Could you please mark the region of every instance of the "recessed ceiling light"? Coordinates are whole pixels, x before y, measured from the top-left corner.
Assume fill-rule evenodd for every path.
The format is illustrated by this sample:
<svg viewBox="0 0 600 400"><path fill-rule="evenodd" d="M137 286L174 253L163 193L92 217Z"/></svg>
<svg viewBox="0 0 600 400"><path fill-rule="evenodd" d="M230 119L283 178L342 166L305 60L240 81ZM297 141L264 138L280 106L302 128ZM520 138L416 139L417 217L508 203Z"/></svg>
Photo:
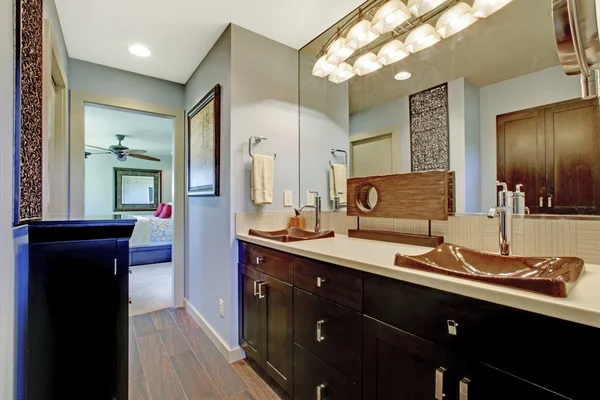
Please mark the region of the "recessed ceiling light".
<svg viewBox="0 0 600 400"><path fill-rule="evenodd" d="M142 45L138 44L133 45L129 46L128 50L133 54L140 57L148 57L151 55L151 51L146 47Z"/></svg>
<svg viewBox="0 0 600 400"><path fill-rule="evenodd" d="M412 75L410 72L402 71L404 72L399 72L399 73L395 75L395 79L398 80L405 80L409 79Z"/></svg>

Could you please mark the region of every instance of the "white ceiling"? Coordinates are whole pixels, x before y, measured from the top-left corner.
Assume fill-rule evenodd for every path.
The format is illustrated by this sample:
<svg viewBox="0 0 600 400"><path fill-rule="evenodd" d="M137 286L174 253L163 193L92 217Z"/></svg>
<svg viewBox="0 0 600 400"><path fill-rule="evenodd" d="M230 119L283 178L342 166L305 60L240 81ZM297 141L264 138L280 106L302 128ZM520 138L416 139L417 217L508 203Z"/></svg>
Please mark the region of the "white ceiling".
<svg viewBox="0 0 600 400"><path fill-rule="evenodd" d="M185 83L227 26L233 23L294 48L299 49L361 4L361 0L169 0L55 0L68 51L69 57L181 83ZM140 58L128 53L128 46L135 43L145 44L152 52L152 57Z"/></svg>
<svg viewBox="0 0 600 400"><path fill-rule="evenodd" d="M147 155L159 157L171 156L173 137L173 123L171 118L146 114L129 110L93 105L85 105L85 144L105 148L118 143L114 135L119 134L127 135L122 144L132 149L138 149L147 150ZM102 151L94 149L86 148L87 151L94 153Z"/></svg>

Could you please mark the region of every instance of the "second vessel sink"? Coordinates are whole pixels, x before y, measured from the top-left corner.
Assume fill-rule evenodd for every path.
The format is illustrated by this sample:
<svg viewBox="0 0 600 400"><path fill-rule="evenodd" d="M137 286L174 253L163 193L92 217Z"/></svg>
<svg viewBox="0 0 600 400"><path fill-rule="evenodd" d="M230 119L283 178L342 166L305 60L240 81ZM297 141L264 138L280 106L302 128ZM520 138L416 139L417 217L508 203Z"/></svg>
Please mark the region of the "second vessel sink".
<svg viewBox="0 0 600 400"><path fill-rule="evenodd" d="M478 251L450 244L445 242L432 251L420 256L409 256L397 254L395 258L395 265L397 266L427 271L516 288L556 297L567 297L570 291L584 270L584 260L574 257L528 257L506 256Z"/></svg>
<svg viewBox="0 0 600 400"><path fill-rule="evenodd" d="M294 227L282 230L274 231L262 231L251 229L249 231L249 235L265 238L282 242L289 242L310 240L335 237L334 231L325 231L317 233Z"/></svg>

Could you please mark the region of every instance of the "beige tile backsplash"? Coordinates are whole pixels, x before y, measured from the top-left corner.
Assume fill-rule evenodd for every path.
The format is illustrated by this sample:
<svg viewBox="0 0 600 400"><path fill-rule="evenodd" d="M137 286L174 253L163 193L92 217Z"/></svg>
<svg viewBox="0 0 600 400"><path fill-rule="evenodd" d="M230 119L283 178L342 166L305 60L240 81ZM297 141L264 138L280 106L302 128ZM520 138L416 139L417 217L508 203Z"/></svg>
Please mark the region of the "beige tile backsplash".
<svg viewBox="0 0 600 400"><path fill-rule="evenodd" d="M532 256L577 256L589 263L600 264L600 221L557 219L528 219L516 217L513 220L513 254ZM456 244L479 250L495 252L498 250L498 220L486 218L485 216L453 216L447 221L432 221L432 234L444 236L445 242ZM289 219L294 214L290 211L236 214L236 232L247 233L249 229L270 230L283 229L287 227ZM366 229L421 234L428 234L428 221L375 218L360 218L360 229ZM357 218L349 217L343 212L322 212L321 226L322 230L333 230L339 234L347 234L348 229L357 229ZM306 219L307 230L314 226L314 212L308 210L301 213Z"/></svg>

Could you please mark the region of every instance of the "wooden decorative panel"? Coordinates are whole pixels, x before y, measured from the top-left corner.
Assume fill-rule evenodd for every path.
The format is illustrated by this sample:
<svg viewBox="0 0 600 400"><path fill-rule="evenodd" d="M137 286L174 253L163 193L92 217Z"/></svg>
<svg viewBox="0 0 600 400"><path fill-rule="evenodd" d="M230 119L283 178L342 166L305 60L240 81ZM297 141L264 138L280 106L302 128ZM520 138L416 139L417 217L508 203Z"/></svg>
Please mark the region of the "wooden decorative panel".
<svg viewBox="0 0 600 400"><path fill-rule="evenodd" d="M411 158L412 172L450 168L449 155L449 120L448 97L448 85L446 83L409 96L410 116Z"/></svg>
<svg viewBox="0 0 600 400"><path fill-rule="evenodd" d="M43 19L43 0L17 0L16 10L15 89L15 186L14 224L18 224L42 218L42 105Z"/></svg>
<svg viewBox="0 0 600 400"><path fill-rule="evenodd" d="M423 220L448 220L449 192L448 188L449 172L442 170L357 178L352 178L347 181L348 202L347 207L347 215L360 217L397 218ZM376 190L378 200L374 203L372 189Z"/></svg>

